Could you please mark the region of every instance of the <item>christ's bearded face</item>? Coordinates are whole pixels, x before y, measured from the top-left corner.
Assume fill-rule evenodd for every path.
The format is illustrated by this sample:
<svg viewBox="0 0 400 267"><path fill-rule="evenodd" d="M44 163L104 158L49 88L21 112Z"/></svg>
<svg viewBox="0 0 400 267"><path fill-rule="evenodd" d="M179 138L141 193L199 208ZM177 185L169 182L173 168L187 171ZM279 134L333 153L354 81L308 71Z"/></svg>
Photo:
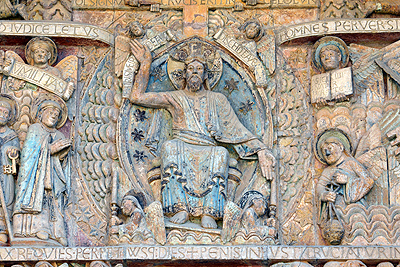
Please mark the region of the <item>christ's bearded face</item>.
<svg viewBox="0 0 400 267"><path fill-rule="evenodd" d="M204 66L201 62L197 61L193 61L187 65L186 72L186 80L187 88L189 91L196 92L202 89L202 85L204 81L205 77L205 71Z"/></svg>

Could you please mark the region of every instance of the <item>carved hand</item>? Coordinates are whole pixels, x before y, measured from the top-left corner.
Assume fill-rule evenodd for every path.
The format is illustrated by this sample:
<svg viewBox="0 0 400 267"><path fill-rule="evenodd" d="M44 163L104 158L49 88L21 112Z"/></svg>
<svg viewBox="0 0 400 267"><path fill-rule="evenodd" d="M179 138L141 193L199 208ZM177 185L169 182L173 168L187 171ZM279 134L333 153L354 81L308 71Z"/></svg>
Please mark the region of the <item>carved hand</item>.
<svg viewBox="0 0 400 267"><path fill-rule="evenodd" d="M11 159L12 158L14 158L18 157L19 153L19 149L17 149L19 148L9 147L6 152L7 156Z"/></svg>
<svg viewBox="0 0 400 267"><path fill-rule="evenodd" d="M328 105L327 101L323 98L319 98L319 100L318 98L315 104L318 105L316 106L320 108L327 105Z"/></svg>
<svg viewBox="0 0 400 267"><path fill-rule="evenodd" d="M275 166L276 160L272 153L269 150L265 149L263 150L261 150L257 153L260 167L262 172L262 174L266 179L270 181L273 180L272 171L273 167Z"/></svg>
<svg viewBox="0 0 400 267"><path fill-rule="evenodd" d="M338 102L342 102L347 100L348 98L347 96L341 93L342 94L338 94L335 98L336 101Z"/></svg>
<svg viewBox="0 0 400 267"><path fill-rule="evenodd" d="M110 226L111 224L113 227L119 225L123 223L117 216L113 215L114 216L111 216Z"/></svg>
<svg viewBox="0 0 400 267"><path fill-rule="evenodd" d="M55 154L55 153L59 152L64 149L71 146L71 140L67 139L62 139L55 142L56 143L51 144L50 149L51 154Z"/></svg>
<svg viewBox="0 0 400 267"><path fill-rule="evenodd" d="M10 58L6 57L4 58L4 51L0 51L3 52L3 53L0 53L0 72L3 73L3 72L7 73L7 72L6 68L10 66L12 64L12 60Z"/></svg>
<svg viewBox="0 0 400 267"><path fill-rule="evenodd" d="M132 40L130 43L132 53L138 61L142 64L146 62L147 63L151 63L152 57L151 53L147 46L141 44L136 40Z"/></svg>
<svg viewBox="0 0 400 267"><path fill-rule="evenodd" d="M63 99L66 101L70 98L72 94L75 89L75 84L73 82L69 82L63 95Z"/></svg>
<svg viewBox="0 0 400 267"><path fill-rule="evenodd" d="M334 173L334 178L336 183L341 184L346 184L348 181L348 176L345 174L338 172L335 175Z"/></svg>
<svg viewBox="0 0 400 267"><path fill-rule="evenodd" d="M335 202L336 198L336 193L334 192L326 192L325 195L322 200L328 202Z"/></svg>

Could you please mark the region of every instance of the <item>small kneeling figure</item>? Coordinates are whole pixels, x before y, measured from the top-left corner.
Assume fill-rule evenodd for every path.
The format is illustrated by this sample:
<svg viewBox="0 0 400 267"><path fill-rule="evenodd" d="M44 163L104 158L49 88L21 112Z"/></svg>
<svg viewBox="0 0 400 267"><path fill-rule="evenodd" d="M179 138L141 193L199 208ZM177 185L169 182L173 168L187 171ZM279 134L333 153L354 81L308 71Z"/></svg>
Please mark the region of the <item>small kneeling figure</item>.
<svg viewBox="0 0 400 267"><path fill-rule="evenodd" d="M140 196L136 196L130 191L124 196L122 200L121 205L122 214L128 218L125 221L121 220L117 221L115 226L112 226L110 230L112 237L118 239L118 243L131 243L144 242L149 244L153 244L155 243L152 232L147 228L147 225L144 212L140 203L138 199Z"/></svg>

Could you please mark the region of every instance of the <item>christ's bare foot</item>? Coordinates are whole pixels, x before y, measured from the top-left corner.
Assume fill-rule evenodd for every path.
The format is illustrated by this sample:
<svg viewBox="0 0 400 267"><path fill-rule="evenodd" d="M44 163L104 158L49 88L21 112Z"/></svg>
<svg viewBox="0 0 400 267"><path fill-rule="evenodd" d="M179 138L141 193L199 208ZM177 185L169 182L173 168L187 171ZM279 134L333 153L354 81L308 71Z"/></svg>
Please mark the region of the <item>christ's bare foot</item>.
<svg viewBox="0 0 400 267"><path fill-rule="evenodd" d="M217 228L217 224L215 220L212 217L205 215L204 214L201 220L201 226L204 228L211 229L215 229Z"/></svg>
<svg viewBox="0 0 400 267"><path fill-rule="evenodd" d="M177 213L172 217L170 218L170 222L177 224L182 224L188 221L189 217L187 212L185 211L181 211Z"/></svg>

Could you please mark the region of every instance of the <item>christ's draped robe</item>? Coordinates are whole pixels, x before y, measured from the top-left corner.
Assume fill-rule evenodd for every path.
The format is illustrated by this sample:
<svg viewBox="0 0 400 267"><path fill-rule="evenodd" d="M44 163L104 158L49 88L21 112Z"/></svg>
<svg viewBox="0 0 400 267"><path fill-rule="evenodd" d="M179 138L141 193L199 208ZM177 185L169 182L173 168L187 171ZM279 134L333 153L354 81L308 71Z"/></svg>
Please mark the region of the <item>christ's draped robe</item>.
<svg viewBox="0 0 400 267"><path fill-rule="evenodd" d="M233 146L241 159L256 159L255 153L263 149L267 149L265 145L240 122L226 97L219 93L206 91L200 96L190 96L185 90L168 92L159 93L170 102L173 107L170 111L173 119L173 139L165 142L161 148L162 171L161 186L164 213L169 214L174 214L180 211L186 211L193 216L207 215L217 219L222 218L226 194L229 164L229 152L221 143Z"/></svg>

